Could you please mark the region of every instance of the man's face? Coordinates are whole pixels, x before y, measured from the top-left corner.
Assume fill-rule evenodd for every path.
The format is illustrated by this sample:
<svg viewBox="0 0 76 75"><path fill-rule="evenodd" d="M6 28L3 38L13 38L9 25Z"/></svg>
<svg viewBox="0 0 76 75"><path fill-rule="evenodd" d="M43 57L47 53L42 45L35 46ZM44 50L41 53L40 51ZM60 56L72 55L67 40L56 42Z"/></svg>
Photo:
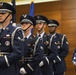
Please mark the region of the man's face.
<svg viewBox="0 0 76 75"><path fill-rule="evenodd" d="M5 12L7 13L0 13L0 22L4 21L4 19L8 16L9 12ZM6 20L6 21L10 21L12 17L10 14L9 16Z"/></svg>
<svg viewBox="0 0 76 75"><path fill-rule="evenodd" d="M39 32L42 28L43 31L46 26L45 23L41 22L40 23L36 23L36 28ZM43 25L44 25L44 26L43 27Z"/></svg>
<svg viewBox="0 0 76 75"><path fill-rule="evenodd" d="M32 26L30 26L31 24L29 22L22 23L22 30L26 30L27 29L27 30L31 30L32 29ZM30 26L30 27L29 26ZM29 27L29 28L28 27ZM28 28L28 29L27 28Z"/></svg>
<svg viewBox="0 0 76 75"><path fill-rule="evenodd" d="M48 28L50 33L55 33L56 32L56 28L58 27L54 26L49 26Z"/></svg>

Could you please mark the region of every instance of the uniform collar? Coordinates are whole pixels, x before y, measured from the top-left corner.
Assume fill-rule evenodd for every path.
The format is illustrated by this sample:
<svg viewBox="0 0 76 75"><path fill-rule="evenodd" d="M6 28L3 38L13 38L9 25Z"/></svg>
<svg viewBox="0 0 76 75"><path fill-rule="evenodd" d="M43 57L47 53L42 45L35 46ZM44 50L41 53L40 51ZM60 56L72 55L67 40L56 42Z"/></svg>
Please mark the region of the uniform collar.
<svg viewBox="0 0 76 75"><path fill-rule="evenodd" d="M55 32L54 34L50 34L50 35L55 36L56 34Z"/></svg>
<svg viewBox="0 0 76 75"><path fill-rule="evenodd" d="M30 37L31 33L30 33L26 36L24 36L28 39Z"/></svg>
<svg viewBox="0 0 76 75"><path fill-rule="evenodd" d="M41 35L39 36L42 38L45 32L44 32L40 34L38 33L37 32L37 36Z"/></svg>

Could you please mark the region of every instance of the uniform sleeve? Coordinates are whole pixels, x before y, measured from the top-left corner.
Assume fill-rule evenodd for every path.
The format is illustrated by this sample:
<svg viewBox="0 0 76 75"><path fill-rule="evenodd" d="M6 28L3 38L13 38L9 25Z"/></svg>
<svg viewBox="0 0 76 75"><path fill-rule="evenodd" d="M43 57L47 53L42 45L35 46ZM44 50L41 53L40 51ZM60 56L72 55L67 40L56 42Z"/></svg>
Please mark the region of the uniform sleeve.
<svg viewBox="0 0 76 75"><path fill-rule="evenodd" d="M53 60L57 55L57 47L54 40L53 40L51 45L50 52L48 58L51 63Z"/></svg>
<svg viewBox="0 0 76 75"><path fill-rule="evenodd" d="M48 48L49 47L49 43L47 48L48 50L49 52L47 56L46 55L43 59L44 64L48 64L53 61L54 57L55 58L57 54L57 47L55 43L55 39L53 39L51 43L51 48ZM50 39L50 38L49 37L49 39Z"/></svg>
<svg viewBox="0 0 76 75"><path fill-rule="evenodd" d="M18 29L15 34L14 36L13 45L13 50L9 55L5 55L5 56L0 58L0 62L1 66L6 67L8 67L12 65L13 64L17 63L18 60L22 57L23 53L24 46L23 43L24 43L23 40L24 40L22 30L20 29Z"/></svg>
<svg viewBox="0 0 76 75"><path fill-rule="evenodd" d="M69 47L68 42L66 37L64 37L63 44L61 48L61 54L60 52L59 57L62 59L60 60L66 59L64 58L68 55L69 51Z"/></svg>
<svg viewBox="0 0 76 75"><path fill-rule="evenodd" d="M37 45L34 57L33 56L33 61L27 63L27 66L25 66L25 69L27 73L29 73L33 72L36 68L38 65L39 67L39 64L43 57L43 52L44 54L43 49L43 43L41 39L40 39Z"/></svg>

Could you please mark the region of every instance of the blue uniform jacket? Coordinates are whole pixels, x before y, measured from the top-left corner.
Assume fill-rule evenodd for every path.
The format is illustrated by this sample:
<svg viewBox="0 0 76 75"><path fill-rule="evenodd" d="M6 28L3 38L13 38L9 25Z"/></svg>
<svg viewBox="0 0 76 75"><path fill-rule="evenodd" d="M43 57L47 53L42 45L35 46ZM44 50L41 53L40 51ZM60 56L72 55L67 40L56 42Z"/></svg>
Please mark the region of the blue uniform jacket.
<svg viewBox="0 0 76 75"><path fill-rule="evenodd" d="M55 74L56 73L60 73L65 72L66 68L66 66L65 59L68 54L69 50L68 42L66 36L65 36L61 34L56 33L52 40L53 40L56 45L56 49L57 48L55 53L56 55L53 59L53 65ZM53 45L53 47L54 47L54 46Z"/></svg>
<svg viewBox="0 0 76 75"><path fill-rule="evenodd" d="M43 58L43 60L44 64L41 68L42 75L52 75L53 73L53 66L51 61L48 65L48 60L47 62L46 58ZM43 57L45 57L45 56L48 57L49 56L49 52L50 52L48 49L48 43L49 39L48 41L48 36L45 32L43 36L43 38L42 36L44 50L44 56ZM47 59L48 59L48 58L47 57Z"/></svg>
<svg viewBox="0 0 76 75"><path fill-rule="evenodd" d="M43 50L43 46L42 39L39 39L38 44L37 42L37 46L36 43L37 39L38 41L38 37L34 37L33 39L32 34L25 42L25 46L24 53L25 59L27 57L31 57L30 53L32 52L32 57L33 57L32 61L28 61L26 62L25 60L25 64L26 64L24 67L27 73L27 75L35 75L36 71L38 72L37 69L38 71L37 67L42 59L43 53L44 53ZM35 52L34 51L35 44L36 45ZM31 45L32 43L32 47Z"/></svg>
<svg viewBox="0 0 76 75"><path fill-rule="evenodd" d="M23 34L21 29L17 29L13 38L13 46L12 43L12 34L16 28L17 27L12 26L12 24L9 24L1 34L0 32L0 75L19 75L19 73L17 65L17 61L22 57L23 51ZM2 52L6 53L6 54L2 56L1 53Z"/></svg>

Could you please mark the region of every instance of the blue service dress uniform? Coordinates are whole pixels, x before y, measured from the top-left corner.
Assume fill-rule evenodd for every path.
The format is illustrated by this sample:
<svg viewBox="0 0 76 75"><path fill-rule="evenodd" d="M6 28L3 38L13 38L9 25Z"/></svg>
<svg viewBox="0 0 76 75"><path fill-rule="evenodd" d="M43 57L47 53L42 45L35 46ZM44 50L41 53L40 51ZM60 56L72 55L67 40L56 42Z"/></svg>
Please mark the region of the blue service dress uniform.
<svg viewBox="0 0 76 75"><path fill-rule="evenodd" d="M66 36L61 34L56 33L53 37L52 41L53 40L54 40L54 44L55 43L57 47L56 46L57 49L55 53L56 55L54 59L53 57L53 62L54 74L58 75L63 75L63 74L66 70L66 66L65 59L68 54L69 50L68 42ZM53 45L53 47L54 47L54 46ZM59 73L60 73L61 74L59 74Z"/></svg>
<svg viewBox="0 0 76 75"><path fill-rule="evenodd" d="M50 52L50 50L48 50L48 46L49 42L48 44L49 39L48 41L48 35L44 32L43 36L42 37L43 45L44 49L44 53L43 60L42 60L44 64L44 65L40 67L41 69L42 75L53 75L53 69L52 60L49 64L48 61L50 60L46 60L49 58L46 59L45 57L48 57Z"/></svg>
<svg viewBox="0 0 76 75"><path fill-rule="evenodd" d="M42 60L42 56L43 56L43 43L42 43L42 39L38 37L33 37L31 34L30 37L25 41L24 56L25 57L26 61L25 61L24 66L23 66L27 73L26 75L39 75L40 70L39 70L38 66L41 60ZM29 58L28 57L29 57ZM27 58L28 58L28 59Z"/></svg>
<svg viewBox="0 0 76 75"><path fill-rule="evenodd" d="M23 34L21 29L19 28L18 30L16 27L12 26L11 22L5 29L6 30L2 30L4 31L0 33L0 75L19 75L19 71L17 65L18 60L22 57L23 51L23 42L24 38L23 40Z"/></svg>

